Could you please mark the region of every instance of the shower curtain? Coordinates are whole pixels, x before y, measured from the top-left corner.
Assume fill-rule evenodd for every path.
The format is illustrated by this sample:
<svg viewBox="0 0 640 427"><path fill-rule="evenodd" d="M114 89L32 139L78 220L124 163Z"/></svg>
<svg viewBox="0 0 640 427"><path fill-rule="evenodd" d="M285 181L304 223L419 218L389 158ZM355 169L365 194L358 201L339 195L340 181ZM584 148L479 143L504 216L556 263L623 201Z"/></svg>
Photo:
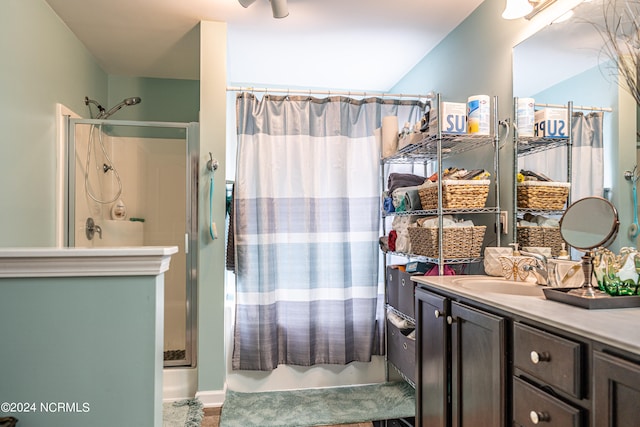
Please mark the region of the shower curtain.
<svg viewBox="0 0 640 427"><path fill-rule="evenodd" d="M573 142L572 153L571 201L575 201L588 196L604 196L604 171L603 122L603 112L596 112L585 114L578 112L574 112L572 120L572 138ZM553 180L567 182L567 150L562 147L544 152L538 153L524 157L520 163L520 167L526 170L539 171L547 175Z"/></svg>
<svg viewBox="0 0 640 427"><path fill-rule="evenodd" d="M419 120L424 112L424 105L418 102L368 98L360 100L343 97L323 98L266 95L260 100L248 92L237 96L238 145L234 205L236 268L236 312L232 366L234 370L273 370L279 365L347 364L353 361L370 362L372 354L382 354L382 321L379 317L378 284L380 194L380 148L374 132L385 115L399 115L399 122Z"/></svg>

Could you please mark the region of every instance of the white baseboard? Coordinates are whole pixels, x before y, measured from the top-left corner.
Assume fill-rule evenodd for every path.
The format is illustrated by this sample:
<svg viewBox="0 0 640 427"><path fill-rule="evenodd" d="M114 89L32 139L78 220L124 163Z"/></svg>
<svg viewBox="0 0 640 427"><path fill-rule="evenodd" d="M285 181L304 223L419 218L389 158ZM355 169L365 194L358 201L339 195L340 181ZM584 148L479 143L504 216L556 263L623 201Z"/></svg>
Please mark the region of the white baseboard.
<svg viewBox="0 0 640 427"><path fill-rule="evenodd" d="M177 401L186 399L190 399L194 397L197 389L197 369L193 368L165 368L163 371L163 401L166 402Z"/></svg>
<svg viewBox="0 0 640 427"><path fill-rule="evenodd" d="M205 391L197 391L196 396L202 403L205 408L215 408L222 407L225 399L226 389L226 384L225 389L221 390Z"/></svg>

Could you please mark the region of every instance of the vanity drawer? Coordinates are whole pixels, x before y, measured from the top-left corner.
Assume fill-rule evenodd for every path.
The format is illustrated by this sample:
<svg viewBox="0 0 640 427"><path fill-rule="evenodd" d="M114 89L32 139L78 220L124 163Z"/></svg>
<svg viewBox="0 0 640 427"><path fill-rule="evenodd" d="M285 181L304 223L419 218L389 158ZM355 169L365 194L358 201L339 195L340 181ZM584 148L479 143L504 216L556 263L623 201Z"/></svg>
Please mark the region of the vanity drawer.
<svg viewBox="0 0 640 427"><path fill-rule="evenodd" d="M412 318L414 318L415 308L414 309L415 299L414 299L415 283L411 279L412 274L400 270L396 268L387 267L387 302L394 308Z"/></svg>
<svg viewBox="0 0 640 427"><path fill-rule="evenodd" d="M514 323L514 366L553 387L563 391L579 399L583 397L583 385L581 381L582 361L582 355L583 349L580 343L575 342L519 323Z"/></svg>
<svg viewBox="0 0 640 427"><path fill-rule="evenodd" d="M415 339L407 337L411 330L406 330L402 331L387 320L388 352L388 361L392 363L400 372L415 384L415 377L416 365L415 367L416 354Z"/></svg>
<svg viewBox="0 0 640 427"><path fill-rule="evenodd" d="M516 426L531 427L538 425L553 427L578 427L582 425L582 415L581 410L569 405L554 397L538 389L518 378L514 376L513 383L513 413L514 423Z"/></svg>

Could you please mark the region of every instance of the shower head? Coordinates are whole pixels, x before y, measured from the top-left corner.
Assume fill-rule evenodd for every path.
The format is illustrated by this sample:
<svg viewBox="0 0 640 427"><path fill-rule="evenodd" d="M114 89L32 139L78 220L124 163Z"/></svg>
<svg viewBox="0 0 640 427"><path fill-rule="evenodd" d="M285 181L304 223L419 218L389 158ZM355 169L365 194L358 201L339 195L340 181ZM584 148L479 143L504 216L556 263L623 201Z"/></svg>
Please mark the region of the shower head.
<svg viewBox="0 0 640 427"><path fill-rule="evenodd" d="M123 101L127 106L139 104L141 102L141 98L139 97L130 97L132 98L127 98Z"/></svg>
<svg viewBox="0 0 640 427"><path fill-rule="evenodd" d="M109 117L125 106L129 106L134 105L141 103L141 97L131 97L125 99L121 102L107 111L101 108L100 112L96 118L101 119L105 119Z"/></svg>

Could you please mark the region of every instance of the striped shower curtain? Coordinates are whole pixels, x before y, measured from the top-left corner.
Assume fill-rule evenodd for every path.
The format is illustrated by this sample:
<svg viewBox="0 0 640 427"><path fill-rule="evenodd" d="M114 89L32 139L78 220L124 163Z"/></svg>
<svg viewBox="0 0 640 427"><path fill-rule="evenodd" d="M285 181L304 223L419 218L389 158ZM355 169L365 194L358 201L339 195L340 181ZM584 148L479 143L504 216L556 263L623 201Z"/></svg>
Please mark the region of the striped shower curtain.
<svg viewBox="0 0 640 427"><path fill-rule="evenodd" d="M379 223L380 209L379 146L373 131L381 126L381 116L399 114L400 120L419 120L425 106L414 101L383 100L375 97L359 100L342 97L317 98L266 95L261 99L245 92L236 97L238 141L234 206L236 266L236 308L232 365L235 370L273 370L280 364L309 366L319 364L345 364L355 361L370 362L372 354L380 354L381 321L377 318L378 302Z"/></svg>

